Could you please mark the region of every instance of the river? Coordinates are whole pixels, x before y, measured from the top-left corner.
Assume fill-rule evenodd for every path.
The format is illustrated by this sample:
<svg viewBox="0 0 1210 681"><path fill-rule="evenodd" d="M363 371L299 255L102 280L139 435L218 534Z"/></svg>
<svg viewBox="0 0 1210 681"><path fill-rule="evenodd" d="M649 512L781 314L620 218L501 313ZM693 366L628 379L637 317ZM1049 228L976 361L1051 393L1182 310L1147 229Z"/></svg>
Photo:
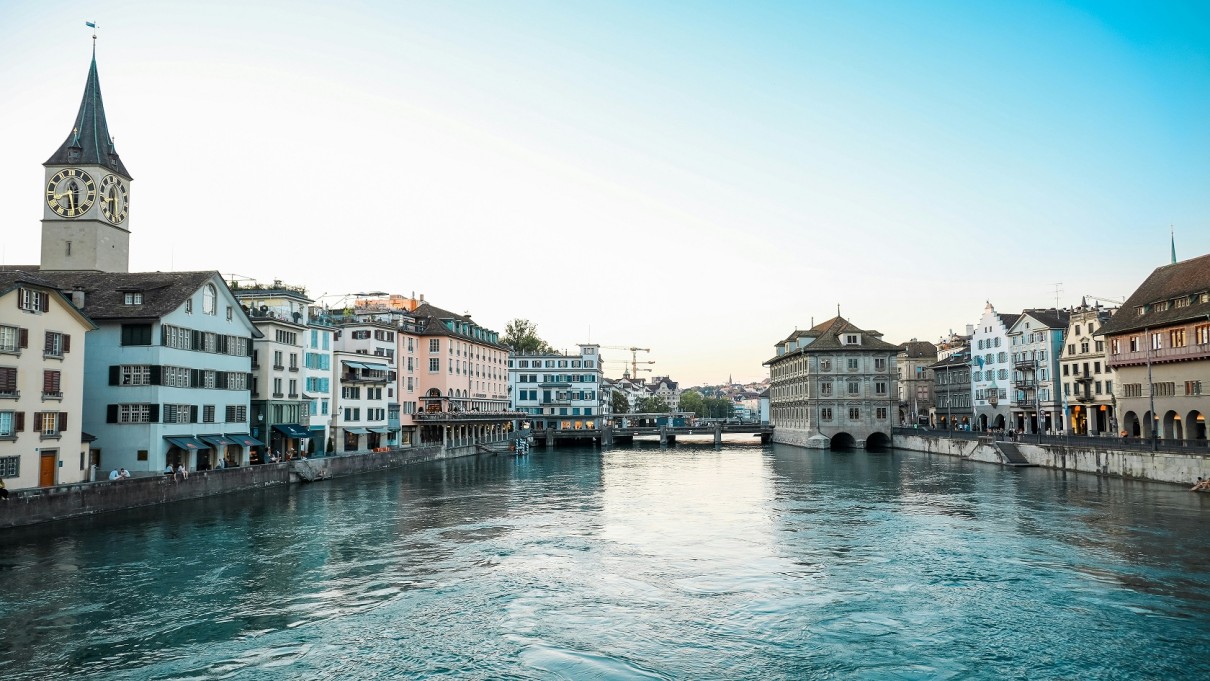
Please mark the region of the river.
<svg viewBox="0 0 1210 681"><path fill-rule="evenodd" d="M397 679L401 678L734 679L1200 679L1210 677L1210 557L1206 528L1210 498L1173 486L1035 469L1016 470L911 452L821 452L735 441L720 449L684 442L663 451L652 443L610 450L536 448L529 457L483 456L59 523L0 534L0 677L7 679Z"/></svg>

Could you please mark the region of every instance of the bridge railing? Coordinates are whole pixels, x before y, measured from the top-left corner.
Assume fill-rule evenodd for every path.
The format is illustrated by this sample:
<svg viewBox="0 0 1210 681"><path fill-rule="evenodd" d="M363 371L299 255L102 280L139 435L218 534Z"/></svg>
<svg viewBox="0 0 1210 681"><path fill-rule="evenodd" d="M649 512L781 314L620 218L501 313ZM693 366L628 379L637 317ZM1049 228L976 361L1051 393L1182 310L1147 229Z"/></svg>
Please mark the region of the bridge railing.
<svg viewBox="0 0 1210 681"><path fill-rule="evenodd" d="M1007 432L999 431L986 432L904 427L896 427L892 429L894 435L941 437L956 439L973 440L990 437L996 441L1058 445L1083 448L1094 448L1118 450L1154 451L1179 451L1195 453L1210 456L1210 441L1203 439L1182 440L1140 437L1132 436L1124 438L1118 436L1068 435L1054 435L1022 433L1009 437Z"/></svg>

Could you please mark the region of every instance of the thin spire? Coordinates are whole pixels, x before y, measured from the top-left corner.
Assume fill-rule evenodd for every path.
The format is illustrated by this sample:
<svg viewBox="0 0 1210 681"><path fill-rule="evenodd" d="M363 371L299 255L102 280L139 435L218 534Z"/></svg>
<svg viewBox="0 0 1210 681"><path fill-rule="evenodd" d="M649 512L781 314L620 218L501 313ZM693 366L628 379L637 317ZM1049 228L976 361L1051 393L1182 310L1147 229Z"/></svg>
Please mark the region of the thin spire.
<svg viewBox="0 0 1210 681"><path fill-rule="evenodd" d="M94 43L94 50L90 65L83 96L70 134L60 147L44 164L48 166L81 165L93 165L105 167L129 179L130 175L118 155L108 129L98 77ZM95 29L93 22L86 23Z"/></svg>
<svg viewBox="0 0 1210 681"><path fill-rule="evenodd" d="M1170 224L1171 250L1171 263L1174 264L1177 262L1177 259L1175 247L1174 233L1174 229Z"/></svg>

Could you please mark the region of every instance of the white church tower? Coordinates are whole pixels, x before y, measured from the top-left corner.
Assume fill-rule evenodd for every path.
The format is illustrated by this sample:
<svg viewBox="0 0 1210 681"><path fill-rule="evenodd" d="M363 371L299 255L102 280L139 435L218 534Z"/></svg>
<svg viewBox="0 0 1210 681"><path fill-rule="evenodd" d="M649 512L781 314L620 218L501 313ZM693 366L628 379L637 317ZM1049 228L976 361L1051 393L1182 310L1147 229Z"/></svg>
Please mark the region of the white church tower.
<svg viewBox="0 0 1210 681"><path fill-rule="evenodd" d="M46 178L41 250L41 271L78 271L129 272L129 240L128 217L131 178L115 149L107 126L100 88L94 51L81 104L70 134L57 151L44 164Z"/></svg>

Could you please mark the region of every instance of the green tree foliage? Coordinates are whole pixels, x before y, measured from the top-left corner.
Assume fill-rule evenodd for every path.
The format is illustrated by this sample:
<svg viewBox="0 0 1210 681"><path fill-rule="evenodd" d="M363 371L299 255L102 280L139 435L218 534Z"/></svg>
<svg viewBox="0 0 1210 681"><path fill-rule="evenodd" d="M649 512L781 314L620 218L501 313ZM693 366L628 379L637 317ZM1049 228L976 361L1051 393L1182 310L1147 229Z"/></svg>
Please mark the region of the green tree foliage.
<svg viewBox="0 0 1210 681"><path fill-rule="evenodd" d="M728 398L724 397L722 398L706 398L703 400L704 416L710 418L731 418L734 414L734 402Z"/></svg>
<svg viewBox="0 0 1210 681"><path fill-rule="evenodd" d="M537 335L537 325L525 319L514 319L507 324L501 343L508 346L516 353L544 353L553 352L553 348L544 340Z"/></svg>
<svg viewBox="0 0 1210 681"><path fill-rule="evenodd" d="M670 407L662 397L653 395L642 398L636 402L635 413L667 413L671 411Z"/></svg>
<svg viewBox="0 0 1210 681"><path fill-rule="evenodd" d="M681 393L679 403L679 410L683 412L693 412L696 417L706 417L705 404L705 399L701 394L695 391L688 390Z"/></svg>
<svg viewBox="0 0 1210 681"><path fill-rule="evenodd" d="M622 392L614 389L611 394L611 408L613 413L618 414L624 414L629 412L629 404L626 395Z"/></svg>

